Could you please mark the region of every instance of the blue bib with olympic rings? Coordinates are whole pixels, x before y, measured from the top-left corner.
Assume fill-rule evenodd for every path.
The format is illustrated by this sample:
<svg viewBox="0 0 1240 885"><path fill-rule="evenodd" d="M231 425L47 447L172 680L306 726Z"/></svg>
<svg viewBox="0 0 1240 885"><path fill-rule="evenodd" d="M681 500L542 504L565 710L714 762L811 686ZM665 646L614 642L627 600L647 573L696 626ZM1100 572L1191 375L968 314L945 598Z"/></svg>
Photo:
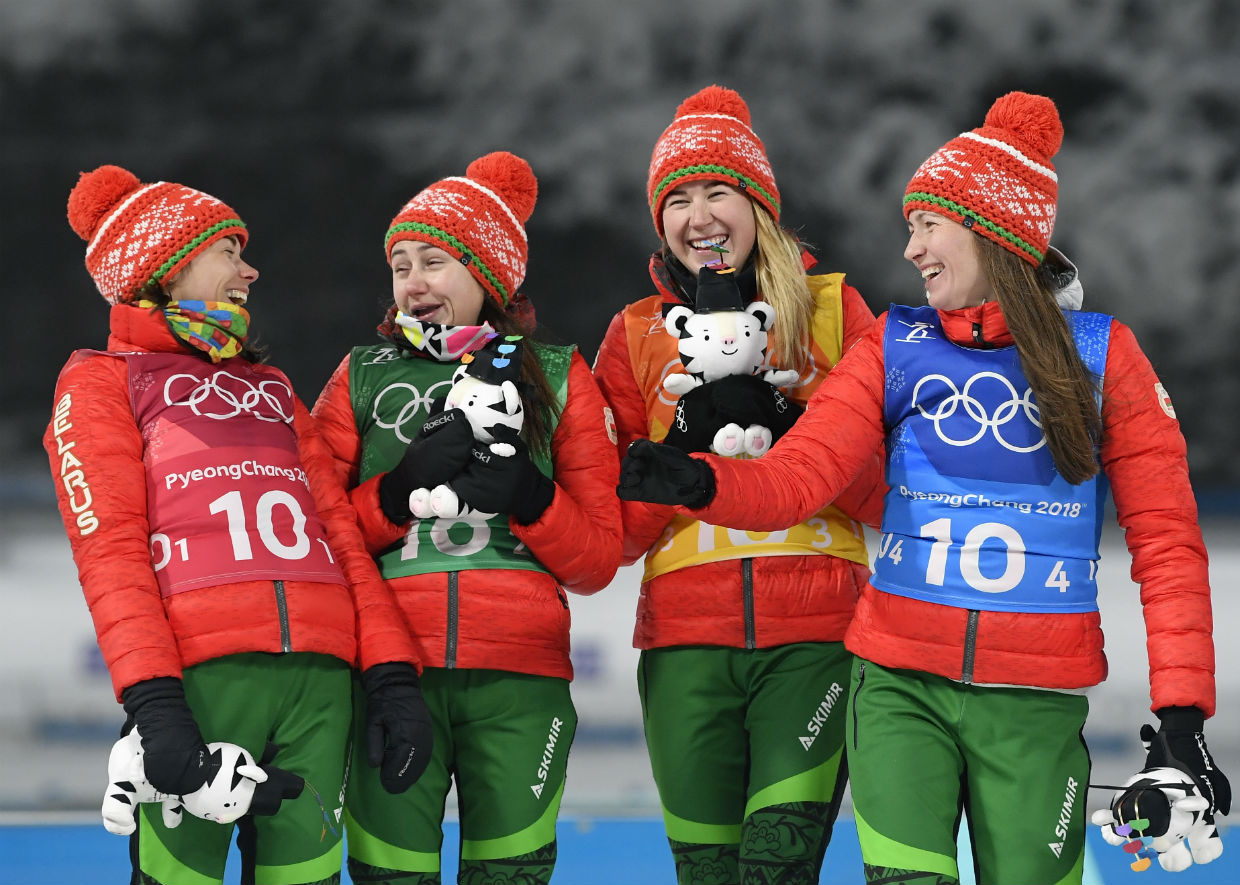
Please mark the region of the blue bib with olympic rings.
<svg viewBox="0 0 1240 885"><path fill-rule="evenodd" d="M935 308L891 305L884 335L885 394L884 415L888 429L886 478L889 485L872 584L885 592L968 609L1040 612L1097 611L1096 567L1107 483L1102 473L1079 485L1069 484L1057 471L1043 435L1037 407L1014 346L992 349L962 347L947 339ZM1108 351L1111 316L1096 313L1064 311L1083 362L1100 387Z"/></svg>

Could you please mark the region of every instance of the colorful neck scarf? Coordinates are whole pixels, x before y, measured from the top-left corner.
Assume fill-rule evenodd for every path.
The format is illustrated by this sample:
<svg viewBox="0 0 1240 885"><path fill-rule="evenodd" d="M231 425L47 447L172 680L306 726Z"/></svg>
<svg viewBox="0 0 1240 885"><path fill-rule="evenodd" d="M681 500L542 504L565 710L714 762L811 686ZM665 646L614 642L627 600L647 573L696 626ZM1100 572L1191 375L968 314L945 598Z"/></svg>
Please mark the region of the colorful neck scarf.
<svg viewBox="0 0 1240 885"><path fill-rule="evenodd" d="M162 311L172 333L179 339L207 355L213 363L238 355L242 350L248 332L249 314L243 307L229 302L207 302L200 300L169 301ZM144 300L139 302L139 307L158 308L154 302Z"/></svg>
<svg viewBox="0 0 1240 885"><path fill-rule="evenodd" d="M422 322L397 309L394 320L400 331L416 350L440 362L456 361L464 354L481 348L489 338L496 334L494 329L488 322L470 326L452 326Z"/></svg>

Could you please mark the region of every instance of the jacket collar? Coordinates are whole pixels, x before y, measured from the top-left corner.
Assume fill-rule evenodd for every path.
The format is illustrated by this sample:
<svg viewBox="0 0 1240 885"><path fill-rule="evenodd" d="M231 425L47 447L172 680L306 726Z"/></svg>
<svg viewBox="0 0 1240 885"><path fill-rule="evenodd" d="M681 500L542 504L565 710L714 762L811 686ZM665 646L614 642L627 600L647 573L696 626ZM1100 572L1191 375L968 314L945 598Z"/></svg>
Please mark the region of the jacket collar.
<svg viewBox="0 0 1240 885"><path fill-rule="evenodd" d="M120 352L127 351L172 352L186 350L171 332L161 312L157 309L143 308L133 304L121 303L112 306L109 314L110 332L107 349Z"/></svg>
<svg viewBox="0 0 1240 885"><path fill-rule="evenodd" d="M952 342L962 346L973 347L1005 347L1013 344L1013 339L997 300L978 305L949 311L937 311L946 335Z"/></svg>

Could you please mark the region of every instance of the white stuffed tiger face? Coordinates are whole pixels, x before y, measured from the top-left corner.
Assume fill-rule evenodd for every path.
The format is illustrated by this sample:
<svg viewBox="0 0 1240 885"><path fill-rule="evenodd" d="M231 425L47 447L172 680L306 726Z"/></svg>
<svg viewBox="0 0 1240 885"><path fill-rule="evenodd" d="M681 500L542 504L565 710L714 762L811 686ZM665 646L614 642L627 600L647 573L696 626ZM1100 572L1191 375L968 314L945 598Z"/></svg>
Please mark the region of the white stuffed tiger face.
<svg viewBox="0 0 1240 885"><path fill-rule="evenodd" d="M475 439L484 443L492 443L496 439L488 430L497 425L505 425L519 432L523 425L524 410L516 385L508 379L499 384L489 383L467 373L466 366L460 366L453 375L453 384L446 397L444 410L461 409L470 423Z"/></svg>
<svg viewBox="0 0 1240 885"><path fill-rule="evenodd" d="M665 320L669 332L677 336L680 359L688 373L700 382L714 381L727 376L756 374L765 363L769 330L774 320L774 310L764 302L754 301L742 310L716 310L708 312L696 312L690 307L679 305L670 308Z"/></svg>
<svg viewBox="0 0 1240 885"><path fill-rule="evenodd" d="M182 796L181 800L186 810L197 817L223 824L231 823L248 813L257 784L267 781L268 775L254 760L251 754L241 746L225 742L213 742L207 745L213 759L221 764L216 775L195 792Z"/></svg>

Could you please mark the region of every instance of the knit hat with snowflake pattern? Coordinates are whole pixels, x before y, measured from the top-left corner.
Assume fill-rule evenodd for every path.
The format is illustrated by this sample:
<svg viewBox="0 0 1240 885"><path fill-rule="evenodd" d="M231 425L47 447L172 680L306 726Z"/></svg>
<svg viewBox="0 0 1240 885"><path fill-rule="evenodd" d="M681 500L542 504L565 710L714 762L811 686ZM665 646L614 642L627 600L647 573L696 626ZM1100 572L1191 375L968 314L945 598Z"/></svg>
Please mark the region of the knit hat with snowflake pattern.
<svg viewBox="0 0 1240 885"><path fill-rule="evenodd" d="M449 177L428 186L408 201L392 221L386 234L385 247L389 261L394 244L403 240L417 240L441 248L465 265L486 291L503 308L507 308L525 277L528 258L528 244L524 227L535 206L538 189L537 181L528 162L512 153L501 151L484 155L470 163L464 177Z"/></svg>
<svg viewBox="0 0 1240 885"><path fill-rule="evenodd" d="M697 180L715 180L739 187L765 208L778 224L780 213L780 197L763 143L750 127L750 113L747 105L737 92L713 84L685 99L678 108L674 119L657 141L652 154L648 177L648 200L657 232L663 237L662 204L668 193L682 183Z"/></svg>
<svg viewBox="0 0 1240 885"><path fill-rule="evenodd" d="M1051 161L1062 143L1063 129L1057 109L1048 97L1013 91L994 101L981 127L954 137L922 164L908 184L902 203L906 219L914 209L929 210L950 218L992 240L1036 266L1042 262L1048 248L1055 221L1057 201L1057 176Z"/></svg>
<svg viewBox="0 0 1240 885"><path fill-rule="evenodd" d="M165 182L143 183L132 173L116 165L105 165L82 175L68 197L67 216L72 229L88 243L85 264L100 293L111 304L133 302L145 288L169 280L212 243L224 237L233 236L244 246L249 236L243 222L229 206L207 194L180 184Z"/></svg>

